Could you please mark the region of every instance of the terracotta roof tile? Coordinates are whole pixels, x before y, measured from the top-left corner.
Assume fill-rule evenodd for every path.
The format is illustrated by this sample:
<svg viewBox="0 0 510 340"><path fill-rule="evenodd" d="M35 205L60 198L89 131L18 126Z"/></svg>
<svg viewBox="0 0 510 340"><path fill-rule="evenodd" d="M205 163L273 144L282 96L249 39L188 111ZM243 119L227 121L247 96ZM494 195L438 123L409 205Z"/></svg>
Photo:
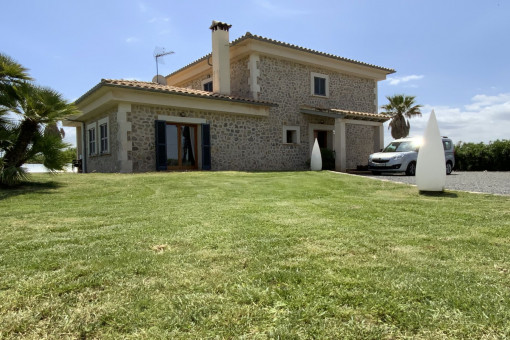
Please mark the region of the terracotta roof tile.
<svg viewBox="0 0 510 340"><path fill-rule="evenodd" d="M348 62L381 70L391 74L397 72L393 69L383 67L367 63L352 59L346 58L339 56L307 48L302 47L297 45L291 44L260 36L247 32L246 34L234 40L230 43L230 47L240 43L245 40L249 39L253 39L273 44L290 48L297 50L331 58L334 59ZM211 53L206 55L169 74L168 76L171 76L187 68L211 57Z"/></svg>
<svg viewBox="0 0 510 340"><path fill-rule="evenodd" d="M331 109L331 111L340 113L341 114L345 114L343 115L347 116L366 117L382 119L388 120L391 119L391 116L377 113L360 112L354 111L345 110L337 109Z"/></svg>
<svg viewBox="0 0 510 340"><path fill-rule="evenodd" d="M382 122L391 119L391 116L377 113L361 112L340 109L330 108L332 109L316 107L306 105L302 105L301 109L310 114L315 114L322 115L321 114L326 114L331 117L337 117L334 115L341 115L345 118L348 118L360 120L371 120L378 121Z"/></svg>
<svg viewBox="0 0 510 340"><path fill-rule="evenodd" d="M286 47L310 53L327 57L339 60L357 64L374 68L388 72L389 74L397 72L393 69L387 68L367 63L352 59L346 58L328 53L322 52L292 44L287 43L264 37L252 34L248 31L245 35L233 41L230 46L232 46L242 41L250 38L253 39L270 43L277 45Z"/></svg>
<svg viewBox="0 0 510 340"><path fill-rule="evenodd" d="M261 105L276 106L276 104L264 101L257 100L249 98L227 95L205 91L160 84L151 82L127 80L119 79L120 80L112 79L102 79L101 82L77 100L76 103L79 103L97 89L103 86L109 86L134 89L138 89L148 91L165 93L198 97L222 100L246 103L249 104Z"/></svg>

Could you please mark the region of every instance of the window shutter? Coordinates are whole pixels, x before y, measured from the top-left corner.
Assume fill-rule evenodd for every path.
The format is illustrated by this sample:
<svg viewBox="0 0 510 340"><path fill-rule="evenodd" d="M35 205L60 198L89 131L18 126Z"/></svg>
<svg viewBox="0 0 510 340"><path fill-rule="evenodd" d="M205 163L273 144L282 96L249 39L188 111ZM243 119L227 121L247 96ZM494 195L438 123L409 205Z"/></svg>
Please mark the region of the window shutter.
<svg viewBox="0 0 510 340"><path fill-rule="evenodd" d="M156 169L159 171L163 170L167 170L167 163L166 165L167 160L166 137L166 122L157 120L155 123L155 135L156 141L155 139L156 155Z"/></svg>
<svg viewBox="0 0 510 340"><path fill-rule="evenodd" d="M210 124L202 124L202 169L205 170L211 170L211 157L210 128Z"/></svg>

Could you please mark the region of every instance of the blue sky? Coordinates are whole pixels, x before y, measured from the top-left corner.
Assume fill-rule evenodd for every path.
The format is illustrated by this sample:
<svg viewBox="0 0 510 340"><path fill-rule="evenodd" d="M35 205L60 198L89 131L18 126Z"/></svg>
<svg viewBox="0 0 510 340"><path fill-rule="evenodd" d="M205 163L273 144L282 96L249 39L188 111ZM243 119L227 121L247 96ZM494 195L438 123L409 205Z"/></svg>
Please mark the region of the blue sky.
<svg viewBox="0 0 510 340"><path fill-rule="evenodd" d="M160 73L165 75L209 53L211 48L209 25L213 19L232 23L231 41L247 32L317 50L382 66L396 69L397 73L379 83L379 106L386 103L386 96L401 93L415 96L418 103L424 105L422 118L411 119L411 135L421 135L431 110L435 110L441 132L456 141L479 142L510 138L510 0L421 0L280 1L276 0L216 1L140 1L122 0L95 1L17 0L2 2L3 15L0 24L0 51L9 55L28 68L38 83L59 90L67 100L75 100L99 82L102 78L151 80L157 71L153 56L155 48L160 47L176 52L164 58L165 63L159 65ZM74 132L68 129L66 139L74 143ZM392 139L386 129L386 142Z"/></svg>

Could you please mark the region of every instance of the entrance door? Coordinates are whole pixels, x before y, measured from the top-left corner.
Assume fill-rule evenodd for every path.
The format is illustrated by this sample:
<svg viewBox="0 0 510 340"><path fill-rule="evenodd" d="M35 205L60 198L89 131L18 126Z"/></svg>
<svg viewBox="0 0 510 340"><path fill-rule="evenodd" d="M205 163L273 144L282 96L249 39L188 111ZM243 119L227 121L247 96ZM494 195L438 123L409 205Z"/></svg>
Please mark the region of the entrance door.
<svg viewBox="0 0 510 340"><path fill-rule="evenodd" d="M166 164L168 170L174 170L197 169L198 164L197 157L197 125L189 124L167 123L166 126Z"/></svg>
<svg viewBox="0 0 510 340"><path fill-rule="evenodd" d="M329 137L328 131L322 130L314 130L314 140L316 137L320 148L327 148L332 149L332 140L330 144Z"/></svg>

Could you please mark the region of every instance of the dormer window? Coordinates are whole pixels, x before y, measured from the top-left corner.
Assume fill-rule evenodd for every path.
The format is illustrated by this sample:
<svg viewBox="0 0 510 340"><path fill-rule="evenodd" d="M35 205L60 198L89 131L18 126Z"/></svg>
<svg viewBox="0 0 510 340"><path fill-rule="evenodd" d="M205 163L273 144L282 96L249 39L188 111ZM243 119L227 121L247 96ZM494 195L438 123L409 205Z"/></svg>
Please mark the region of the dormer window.
<svg viewBox="0 0 510 340"><path fill-rule="evenodd" d="M203 90L205 91L212 92L213 90L213 84L212 80L207 80L203 82Z"/></svg>
<svg viewBox="0 0 510 340"><path fill-rule="evenodd" d="M311 95L316 96L325 97L329 97L329 76L324 74L321 74L312 72L311 75Z"/></svg>

